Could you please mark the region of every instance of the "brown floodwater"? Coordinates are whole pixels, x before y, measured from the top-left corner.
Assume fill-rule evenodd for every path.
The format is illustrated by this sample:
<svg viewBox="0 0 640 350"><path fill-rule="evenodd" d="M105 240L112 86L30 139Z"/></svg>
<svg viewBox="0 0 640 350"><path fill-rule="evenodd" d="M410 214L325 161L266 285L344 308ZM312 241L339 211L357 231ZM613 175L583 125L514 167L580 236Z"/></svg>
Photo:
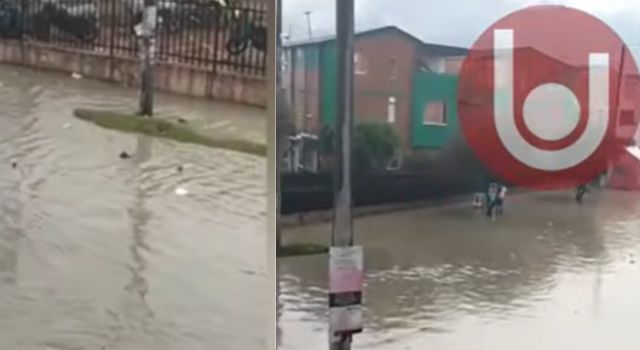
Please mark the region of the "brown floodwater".
<svg viewBox="0 0 640 350"><path fill-rule="evenodd" d="M265 221L266 165L264 159L233 152L182 144L108 130L74 119L71 113L74 108L135 106L136 92L108 84L72 79L66 75L52 74L2 66L0 70L0 267L0 349L112 349L116 350L207 349L264 349L266 314L257 307L270 301L262 291L267 286ZM261 111L190 99L159 95L159 112L174 113L207 121L238 135L264 135L264 115ZM135 155L123 161L118 155L124 150ZM186 189L187 195L176 194L177 187Z"/></svg>
<svg viewBox="0 0 640 350"><path fill-rule="evenodd" d="M581 207L572 200L572 193L564 192L513 195L508 200L505 215L494 224L465 205L415 210L358 219L355 223L356 243L365 247L365 331L354 338L353 349L512 350L566 350L637 349L640 339L637 325L640 321L640 192L603 191L590 193ZM278 325L280 348L296 350L327 350L327 256L310 256L280 259L278 269L279 276ZM322 224L288 230L283 238L288 242L328 243L330 226Z"/></svg>

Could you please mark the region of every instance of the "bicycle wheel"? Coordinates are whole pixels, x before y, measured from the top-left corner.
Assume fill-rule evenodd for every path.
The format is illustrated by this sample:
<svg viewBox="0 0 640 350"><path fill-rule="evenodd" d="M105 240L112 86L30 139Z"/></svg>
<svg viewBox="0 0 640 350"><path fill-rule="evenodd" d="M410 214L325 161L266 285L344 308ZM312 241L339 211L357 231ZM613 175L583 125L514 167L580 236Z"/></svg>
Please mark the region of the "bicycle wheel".
<svg viewBox="0 0 640 350"><path fill-rule="evenodd" d="M235 38L230 38L227 42L225 46L226 49L229 54L234 55L238 55L246 51L248 47L249 43L249 40L245 38L241 38L233 39Z"/></svg>

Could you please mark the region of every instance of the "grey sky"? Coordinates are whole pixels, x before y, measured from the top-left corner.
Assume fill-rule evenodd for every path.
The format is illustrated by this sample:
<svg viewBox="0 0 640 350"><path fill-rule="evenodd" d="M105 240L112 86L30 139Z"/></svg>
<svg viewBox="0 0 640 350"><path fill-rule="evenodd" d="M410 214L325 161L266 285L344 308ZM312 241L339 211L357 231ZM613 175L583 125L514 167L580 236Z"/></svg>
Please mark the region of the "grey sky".
<svg viewBox="0 0 640 350"><path fill-rule="evenodd" d="M612 27L625 41L633 53L637 63L640 63L640 0L394 0L356 0L356 28L360 30L387 25L396 25L427 42L455 45L467 47L492 23L511 12L527 6L545 4L560 4L580 9L596 16ZM335 30L335 0L283 0L283 32L291 32L292 40L307 39L307 24L304 12L308 10L313 12L311 16L313 35L332 34Z"/></svg>

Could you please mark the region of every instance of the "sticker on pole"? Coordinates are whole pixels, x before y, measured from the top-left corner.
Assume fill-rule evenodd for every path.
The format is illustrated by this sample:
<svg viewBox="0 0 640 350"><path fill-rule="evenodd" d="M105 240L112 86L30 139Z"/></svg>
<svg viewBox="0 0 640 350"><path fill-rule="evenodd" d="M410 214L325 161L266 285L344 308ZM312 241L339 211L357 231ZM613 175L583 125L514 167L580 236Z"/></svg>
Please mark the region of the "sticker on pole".
<svg viewBox="0 0 640 350"><path fill-rule="evenodd" d="M329 254L329 277L330 281L329 300L330 311L329 318L329 328L332 335L341 334L350 334L362 331L363 324L362 305L363 265L363 251L361 246L352 246L348 247L331 247Z"/></svg>
<svg viewBox="0 0 640 350"><path fill-rule="evenodd" d="M602 21L582 11L562 6L533 6L515 12L497 21L476 40L461 67L458 90L458 109L461 126L466 140L475 153L492 173L506 182L516 186L543 189L555 189L566 188L590 182L605 172L611 162L615 161L634 140L640 108L639 78L636 64L628 48L616 33Z"/></svg>

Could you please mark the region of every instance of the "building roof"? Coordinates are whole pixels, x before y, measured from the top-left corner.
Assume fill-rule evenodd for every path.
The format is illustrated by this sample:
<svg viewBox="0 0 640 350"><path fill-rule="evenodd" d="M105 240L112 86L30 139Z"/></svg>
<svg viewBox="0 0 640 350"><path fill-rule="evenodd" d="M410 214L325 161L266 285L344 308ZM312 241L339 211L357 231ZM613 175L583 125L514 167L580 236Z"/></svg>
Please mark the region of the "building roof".
<svg viewBox="0 0 640 350"><path fill-rule="evenodd" d="M391 33L398 34L405 37L416 44L419 47L426 53L433 55L450 56L462 56L467 54L468 50L465 48L438 44L426 43L409 33L395 26L386 26L367 30L356 32L354 36L360 38L364 37ZM337 36L333 35L328 35L311 39L296 41L285 44L284 46L290 48L317 45L335 40Z"/></svg>

